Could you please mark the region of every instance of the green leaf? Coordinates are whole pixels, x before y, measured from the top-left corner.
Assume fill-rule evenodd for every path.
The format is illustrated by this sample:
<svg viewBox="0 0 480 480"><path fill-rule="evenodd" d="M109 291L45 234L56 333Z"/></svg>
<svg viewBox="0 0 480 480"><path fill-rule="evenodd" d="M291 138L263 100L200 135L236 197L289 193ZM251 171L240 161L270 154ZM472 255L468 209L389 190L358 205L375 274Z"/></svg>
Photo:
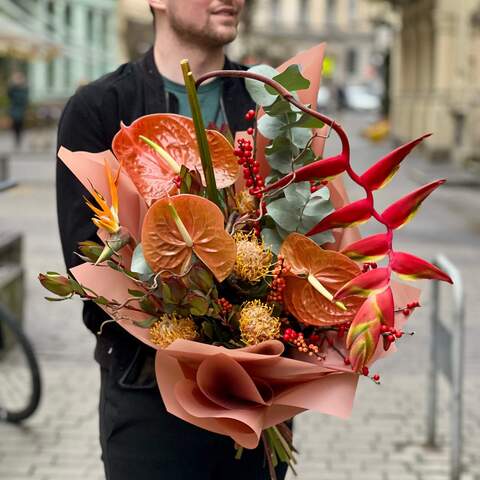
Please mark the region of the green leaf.
<svg viewBox="0 0 480 480"><path fill-rule="evenodd" d="M140 298L145 296L145 292L137 290L132 289L128 289L128 293L133 297Z"/></svg>
<svg viewBox="0 0 480 480"><path fill-rule="evenodd" d="M180 193L182 194L186 194L190 193L191 188L192 184L192 177L188 169L185 165L181 166L180 174L181 182L180 189Z"/></svg>
<svg viewBox="0 0 480 480"><path fill-rule="evenodd" d="M295 231L295 229L298 224L300 209L297 205L291 203L285 197L280 199L276 200L267 205L267 212L278 225L286 230L291 231Z"/></svg>
<svg viewBox="0 0 480 480"><path fill-rule="evenodd" d="M320 120L305 112L301 117L294 122L287 125L289 127L294 127L311 129L322 128L325 124Z"/></svg>
<svg viewBox="0 0 480 480"><path fill-rule="evenodd" d="M264 115L257 121L257 129L262 135L268 139L272 140L279 136L285 136L283 129L285 123L277 117L272 117L268 115Z"/></svg>
<svg viewBox="0 0 480 480"><path fill-rule="evenodd" d="M190 311L191 315L198 316L204 316L207 312L209 307L209 303L207 299L199 296L193 296L193 295L189 297L188 302L190 306Z"/></svg>
<svg viewBox="0 0 480 480"><path fill-rule="evenodd" d="M275 116L282 115L288 113L301 111L296 107L282 97L278 96L275 102L269 106L264 107L264 112L271 116Z"/></svg>
<svg viewBox="0 0 480 480"><path fill-rule="evenodd" d="M93 300L94 303L98 305L102 305L105 306L110 304L110 301L106 298L102 296L99 296L94 299Z"/></svg>
<svg viewBox="0 0 480 480"><path fill-rule="evenodd" d="M263 83L257 80L245 79L246 88L254 102L263 107L271 105L276 101L278 94L275 90L273 94L267 91ZM252 67L247 71L259 74L271 78L272 78L278 75L277 70L270 66L261 64Z"/></svg>
<svg viewBox="0 0 480 480"><path fill-rule="evenodd" d="M301 149L305 148L309 142L311 138L311 134L310 130L296 127L290 130L291 140L294 145Z"/></svg>
<svg viewBox="0 0 480 480"><path fill-rule="evenodd" d="M134 321L133 323L138 326L142 328L149 328L153 326L158 320L158 318L154 317L150 317L150 318L140 321Z"/></svg>
<svg viewBox="0 0 480 480"><path fill-rule="evenodd" d="M211 340L215 339L214 334L214 328L211 323L212 322L207 321L203 321L205 322L202 322L202 330L204 335Z"/></svg>
<svg viewBox="0 0 480 480"><path fill-rule="evenodd" d="M303 214L309 216L316 217L317 222L333 211L332 205L330 201L330 192L328 188L324 187L311 194L310 198L304 208ZM317 217L321 217L320 219Z"/></svg>
<svg viewBox="0 0 480 480"><path fill-rule="evenodd" d="M289 139L285 137L281 136L274 139L270 145L265 148L265 154L268 156L273 155L279 153L284 153L286 152L291 153L295 147Z"/></svg>
<svg viewBox="0 0 480 480"><path fill-rule="evenodd" d="M300 182L291 184L283 190L286 199L290 202L302 206L306 204L309 200L311 196L310 188L310 184L307 180L306 182Z"/></svg>
<svg viewBox="0 0 480 480"><path fill-rule="evenodd" d="M145 312L153 315L154 314L156 313L156 309L153 303L150 299L146 298L143 298L143 299L139 301L140 308Z"/></svg>
<svg viewBox="0 0 480 480"><path fill-rule="evenodd" d="M44 299L50 302L59 302L71 299L72 298L71 294L70 296L62 297L44 297Z"/></svg>
<svg viewBox="0 0 480 480"><path fill-rule="evenodd" d="M294 64L296 65L291 65L283 72L272 78L279 83L288 90L292 92L309 88L310 84L310 81L304 77L300 71L299 64ZM277 92L271 86L265 86L266 90L270 93Z"/></svg>
<svg viewBox="0 0 480 480"><path fill-rule="evenodd" d="M195 286L200 290L206 294L214 285L213 275L199 264L195 264L192 268L188 276L188 280Z"/></svg>

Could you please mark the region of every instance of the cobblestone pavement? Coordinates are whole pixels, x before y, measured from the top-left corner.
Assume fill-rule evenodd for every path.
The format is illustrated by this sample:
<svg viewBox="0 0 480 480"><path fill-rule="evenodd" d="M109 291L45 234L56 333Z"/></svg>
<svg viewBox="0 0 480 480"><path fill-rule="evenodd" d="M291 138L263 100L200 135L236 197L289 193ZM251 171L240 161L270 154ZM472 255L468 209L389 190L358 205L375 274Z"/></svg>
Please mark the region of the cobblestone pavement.
<svg viewBox="0 0 480 480"><path fill-rule="evenodd" d="M103 478L97 435L98 370L92 359L93 339L84 329L80 320L80 305L76 302L53 304L43 301L43 292L36 282L37 272L48 270L63 271L56 225L53 184L54 166L51 155L29 155L24 153L14 157L11 174L21 182L18 187L0 196L0 227L22 231L25 235L24 255L26 271L26 331L32 339L40 358L44 382L44 396L39 411L22 427L0 424L0 480L66 480L73 479L95 480ZM300 480L448 480L448 387L442 383L442 401L440 407L440 447L435 450L425 448L426 385L428 362L428 337L429 289L425 284L424 307L410 324L416 335L403 340L398 352L374 368L382 375L382 386L366 380L361 381L352 418L348 421L310 413L302 414L296 421L296 444L300 451L298 470ZM463 480L480 480L480 415L478 407L480 351L475 347L480 331L480 301L475 284L479 265L477 254L480 236L480 193L473 188L441 188L427 201L414 221L400 232L396 248L429 258L439 251L444 251L460 269L464 278L467 296L467 316L464 439L465 437ZM414 156L378 200L385 205L416 187L420 171L435 179L440 167L426 164L419 156ZM360 171L388 150L388 144L372 146L355 133L353 137L354 164ZM362 125L360 116L349 116L343 120L350 131L357 132ZM332 140L328 148L336 148Z"/></svg>

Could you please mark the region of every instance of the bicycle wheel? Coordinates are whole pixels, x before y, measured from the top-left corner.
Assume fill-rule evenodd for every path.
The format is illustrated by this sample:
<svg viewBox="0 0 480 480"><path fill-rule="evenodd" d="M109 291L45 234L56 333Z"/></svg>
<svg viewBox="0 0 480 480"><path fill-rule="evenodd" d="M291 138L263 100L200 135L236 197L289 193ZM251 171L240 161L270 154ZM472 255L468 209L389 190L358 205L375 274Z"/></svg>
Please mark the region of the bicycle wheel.
<svg viewBox="0 0 480 480"><path fill-rule="evenodd" d="M0 306L0 420L16 423L21 421L32 415L39 405L41 394L41 383L39 367L34 352L30 343L17 322L5 307Z"/></svg>

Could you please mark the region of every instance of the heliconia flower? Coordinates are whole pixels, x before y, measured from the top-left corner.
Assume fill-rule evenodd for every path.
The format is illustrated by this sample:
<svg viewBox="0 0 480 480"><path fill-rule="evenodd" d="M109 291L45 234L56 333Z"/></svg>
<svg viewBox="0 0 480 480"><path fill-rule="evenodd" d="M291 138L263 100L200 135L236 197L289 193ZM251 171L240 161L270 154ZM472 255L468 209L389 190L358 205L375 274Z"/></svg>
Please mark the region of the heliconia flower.
<svg viewBox="0 0 480 480"><path fill-rule="evenodd" d="M360 178L363 185L372 191L380 189L388 184L398 170L402 161L411 151L414 148L426 138L432 135L430 133L422 136L410 142L399 147L386 155L367 170Z"/></svg>
<svg viewBox="0 0 480 480"><path fill-rule="evenodd" d="M383 312L378 303L376 294L366 299L358 311L349 329L346 341L346 346L349 352L348 357L354 371L361 372L363 368L368 365L376 350L381 334L381 327L384 322Z"/></svg>
<svg viewBox="0 0 480 480"><path fill-rule="evenodd" d="M368 221L372 214L372 202L367 199L362 199L351 203L335 211L328 215L322 220L305 235L310 236L335 228L344 228L354 226Z"/></svg>
<svg viewBox="0 0 480 480"><path fill-rule="evenodd" d="M319 180L331 179L343 172L347 166L347 159L344 153L336 156L318 160L308 165L304 166L285 176L279 180L265 187L264 192L266 192L284 187L290 183L295 183L305 181L312 179Z"/></svg>
<svg viewBox="0 0 480 480"><path fill-rule="evenodd" d="M451 278L439 268L424 260L408 253L400 252L395 252L391 263L391 267L399 276L401 278L405 280L430 279L445 281L452 284L453 282Z"/></svg>
<svg viewBox="0 0 480 480"><path fill-rule="evenodd" d="M97 203L98 207L93 204L89 200L85 199L87 205L95 214L91 221L100 229L102 229L111 234L117 233L120 229L120 224L118 214L118 190L117 188L120 170L119 168L114 179L110 167L105 160L105 170L108 182L111 199L111 206L109 206L100 192L98 192L92 185L92 191L91 193Z"/></svg>
<svg viewBox="0 0 480 480"><path fill-rule="evenodd" d="M363 297L367 297L382 292L388 287L389 279L389 273L387 268L377 268L368 271L357 276L351 280L335 293L334 298L336 300L340 300L351 295L355 295Z"/></svg>
<svg viewBox="0 0 480 480"><path fill-rule="evenodd" d="M391 205L380 215L389 227L395 229L401 228L413 218L422 202L437 188L445 182L445 179L440 179L423 186L400 199Z"/></svg>
<svg viewBox="0 0 480 480"><path fill-rule="evenodd" d="M389 244L387 234L375 234L362 239L347 246L340 252L355 261L367 262L376 262L382 259L387 253L389 249Z"/></svg>

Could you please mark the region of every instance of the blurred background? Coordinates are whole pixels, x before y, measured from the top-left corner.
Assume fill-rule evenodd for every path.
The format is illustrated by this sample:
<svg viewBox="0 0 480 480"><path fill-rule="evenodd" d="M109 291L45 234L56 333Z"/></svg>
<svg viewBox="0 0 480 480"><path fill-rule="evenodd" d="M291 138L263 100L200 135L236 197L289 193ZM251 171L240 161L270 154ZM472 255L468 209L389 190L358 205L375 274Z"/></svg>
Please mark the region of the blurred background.
<svg viewBox="0 0 480 480"><path fill-rule="evenodd" d="M398 235L398 248L431 260L439 251L445 253L461 273L466 296L465 343L462 352L463 394L450 401L450 383L441 379L436 443L428 442L429 382L432 377L429 356L430 343L439 341L430 328L429 317L432 311L431 285L423 285L422 307L410 324L416 335L402 341L397 354L381 363L382 387L362 381L352 419L348 422L311 413L300 416L296 422L297 442L300 451L299 478L303 480L480 480L479 351L475 344L480 340L478 280L480 232L480 0L247 0L239 38L227 48L230 58L249 64L266 63L276 66L294 54L320 42L328 43L317 107L342 122L352 138L354 168L360 172L391 149L426 132L434 133L408 160L387 191L379 193L378 203L385 206L423 183L442 177L450 179L423 207L416 220ZM78 87L145 53L153 41L152 19L146 0L0 0L0 302L15 313L33 344L40 363L45 392L39 410L20 426L0 422L0 480L102 479L97 430L98 370L92 359L93 340L81 323L79 303L47 304L35 276L42 270L64 271L57 230L54 191L56 126L66 101ZM464 407L460 474L450 464L457 441L450 438L450 420L454 405ZM7 402L18 375L17 365L5 362L0 325L0 403ZM453 305L451 288L442 289L442 312L448 324ZM327 153L339 150L335 138L327 141ZM459 331L453 326L454 340Z"/></svg>

